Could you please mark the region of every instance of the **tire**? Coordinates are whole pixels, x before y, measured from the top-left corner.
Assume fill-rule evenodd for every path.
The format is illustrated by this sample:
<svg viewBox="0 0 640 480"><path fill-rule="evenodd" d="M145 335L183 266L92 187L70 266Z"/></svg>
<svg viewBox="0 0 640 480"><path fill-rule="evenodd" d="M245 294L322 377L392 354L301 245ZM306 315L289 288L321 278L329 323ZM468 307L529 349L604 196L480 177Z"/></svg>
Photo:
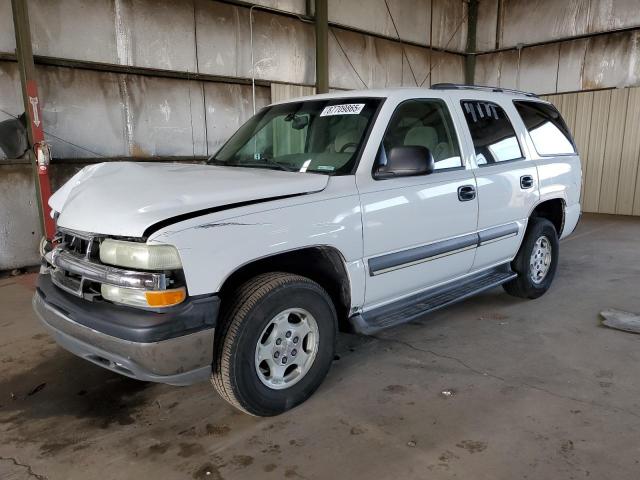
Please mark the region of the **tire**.
<svg viewBox="0 0 640 480"><path fill-rule="evenodd" d="M517 278L503 285L506 292L513 296L530 299L538 298L548 290L556 273L559 256L559 244L558 237L555 227L549 220L542 218L531 218L523 242L517 255L511 265L513 271L519 274ZM550 250L548 265L544 268L546 254L540 256L539 252L546 252L544 240L542 240L542 244L537 244L539 239L546 239ZM532 256L538 253L537 261L540 268L531 267ZM546 268L546 273L540 279L540 272ZM536 276L538 281L533 280Z"/></svg>
<svg viewBox="0 0 640 480"><path fill-rule="evenodd" d="M337 325L336 310L330 297L320 285L305 277L284 273L269 273L259 275L239 287L225 310L216 335L211 380L218 393L233 406L253 416L272 416L280 414L304 402L320 386L328 371L334 356ZM258 366L259 358L267 352L269 356ZM307 326L312 333L303 334ZM301 338L294 335L298 332L305 337ZM304 363L295 364L305 357ZM288 365L281 364L288 361Z"/></svg>

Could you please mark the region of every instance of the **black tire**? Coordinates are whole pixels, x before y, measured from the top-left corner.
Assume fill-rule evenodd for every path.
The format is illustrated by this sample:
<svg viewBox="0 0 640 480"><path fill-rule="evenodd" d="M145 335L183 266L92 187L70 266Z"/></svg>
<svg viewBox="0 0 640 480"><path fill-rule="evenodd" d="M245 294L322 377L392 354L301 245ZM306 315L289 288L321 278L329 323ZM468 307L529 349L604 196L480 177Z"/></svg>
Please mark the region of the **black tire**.
<svg viewBox="0 0 640 480"><path fill-rule="evenodd" d="M214 362L212 366L212 383L219 394L236 408L254 416L271 416L280 414L304 402L320 385L328 372L334 356L337 325L337 315L332 300L322 287L308 278L296 275L276 272L258 275L238 288L229 305L225 309L216 333L216 343L214 347ZM290 308L302 308L312 314L317 324L319 341L316 356L306 374L296 383L285 389L277 390L266 386L260 379L256 370L255 359L257 343L270 321L279 313Z"/></svg>
<svg viewBox="0 0 640 480"><path fill-rule="evenodd" d="M503 285L505 291L510 295L522 298L533 299L537 298L544 294L549 288L555 275L557 268L559 256L559 245L558 236L555 227L549 220L542 218L532 218L529 222L523 242L517 255L511 265L512 269L518 274L517 278ZM551 261L545 277L538 283L534 282L531 276L531 272L530 259L537 241L542 235L548 239L551 246Z"/></svg>

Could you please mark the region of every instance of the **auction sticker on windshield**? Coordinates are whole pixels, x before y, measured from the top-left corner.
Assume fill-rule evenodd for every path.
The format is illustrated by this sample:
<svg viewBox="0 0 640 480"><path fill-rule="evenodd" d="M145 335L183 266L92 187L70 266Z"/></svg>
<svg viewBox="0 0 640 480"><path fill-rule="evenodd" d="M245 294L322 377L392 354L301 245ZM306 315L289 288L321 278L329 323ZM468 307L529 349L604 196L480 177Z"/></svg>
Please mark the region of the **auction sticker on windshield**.
<svg viewBox="0 0 640 480"><path fill-rule="evenodd" d="M326 116L341 115L346 115L359 114L362 110L366 104L359 103L357 104L346 104L334 105L325 107L320 116L322 117Z"/></svg>

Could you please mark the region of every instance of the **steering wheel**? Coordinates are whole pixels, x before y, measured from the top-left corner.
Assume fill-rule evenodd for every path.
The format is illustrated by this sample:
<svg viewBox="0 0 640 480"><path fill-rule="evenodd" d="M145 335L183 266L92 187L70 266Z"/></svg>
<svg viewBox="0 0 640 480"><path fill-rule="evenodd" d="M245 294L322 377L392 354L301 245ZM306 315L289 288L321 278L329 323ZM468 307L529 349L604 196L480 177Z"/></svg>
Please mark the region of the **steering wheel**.
<svg viewBox="0 0 640 480"><path fill-rule="evenodd" d="M339 149L339 153L345 153L346 149L351 148L357 149L358 145L358 143L353 142L349 142L347 143L346 143Z"/></svg>

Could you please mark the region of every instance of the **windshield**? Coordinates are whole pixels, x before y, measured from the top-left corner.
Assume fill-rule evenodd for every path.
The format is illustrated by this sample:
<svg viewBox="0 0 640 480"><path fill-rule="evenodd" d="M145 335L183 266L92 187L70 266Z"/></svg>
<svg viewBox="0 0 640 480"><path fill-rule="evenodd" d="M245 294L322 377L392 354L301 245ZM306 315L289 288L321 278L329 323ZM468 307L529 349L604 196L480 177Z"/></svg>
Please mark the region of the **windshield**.
<svg viewBox="0 0 640 480"><path fill-rule="evenodd" d="M302 172L313 172L334 175L351 174L366 133L370 126L381 99L361 98L338 98L336 99L304 101L271 106L260 111L239 129L208 163L218 165L244 167L277 169Z"/></svg>

